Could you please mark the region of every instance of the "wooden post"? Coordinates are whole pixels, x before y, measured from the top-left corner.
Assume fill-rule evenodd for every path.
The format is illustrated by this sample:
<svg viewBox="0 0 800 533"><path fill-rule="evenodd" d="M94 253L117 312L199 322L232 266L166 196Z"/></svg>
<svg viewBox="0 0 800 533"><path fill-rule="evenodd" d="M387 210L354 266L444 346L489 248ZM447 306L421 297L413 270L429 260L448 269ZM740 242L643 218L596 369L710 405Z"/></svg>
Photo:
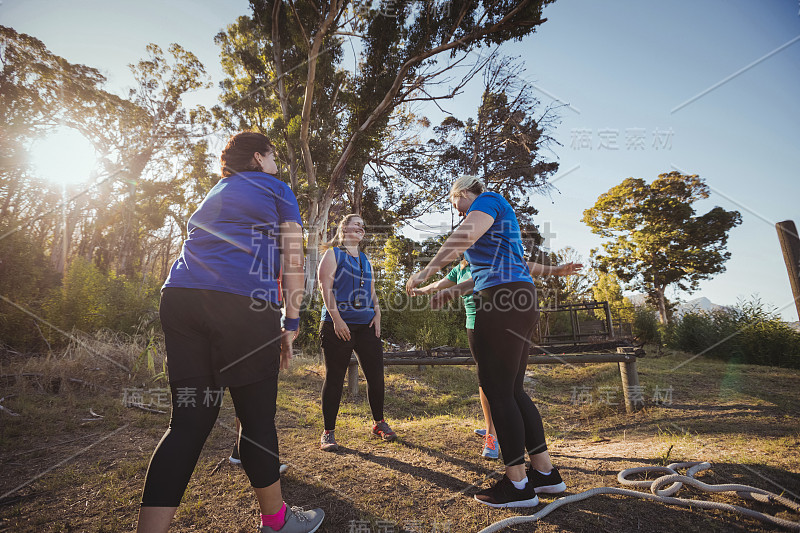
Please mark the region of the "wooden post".
<svg viewBox="0 0 800 533"><path fill-rule="evenodd" d="M798 314L800 320L800 239L794 222L790 220L786 220L776 224L779 239L790 280L791 289Z"/></svg>
<svg viewBox="0 0 800 533"><path fill-rule="evenodd" d="M577 315L577 311L571 307L569 307L569 311L571 324L572 328L572 339L574 343L578 343L578 336L580 333L580 329L578 323Z"/></svg>
<svg viewBox="0 0 800 533"><path fill-rule="evenodd" d="M605 315L606 332L611 340L615 338L612 321L609 302L605 300L602 304Z"/></svg>
<svg viewBox="0 0 800 533"><path fill-rule="evenodd" d="M636 358L628 362L618 362L620 371L624 397L627 413L631 414L635 412L637 408L637 404L642 404L643 400L639 382ZM621 352L625 349L620 348L617 352Z"/></svg>
<svg viewBox="0 0 800 533"><path fill-rule="evenodd" d="M351 359L347 372L348 388L350 395L351 399L357 399L359 395L359 384L358 386L359 378L358 365L357 361Z"/></svg>

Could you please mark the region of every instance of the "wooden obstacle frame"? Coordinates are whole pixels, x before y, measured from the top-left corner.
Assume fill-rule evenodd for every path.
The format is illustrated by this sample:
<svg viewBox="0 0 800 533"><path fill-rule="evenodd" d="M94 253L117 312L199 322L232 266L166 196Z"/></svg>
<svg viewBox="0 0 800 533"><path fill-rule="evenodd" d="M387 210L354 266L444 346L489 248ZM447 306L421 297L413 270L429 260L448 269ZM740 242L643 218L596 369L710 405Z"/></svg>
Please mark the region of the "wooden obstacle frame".
<svg viewBox="0 0 800 533"><path fill-rule="evenodd" d="M587 302L579 304L571 304L554 309L542 310L543 319L540 323L539 337L544 342L532 344L528 365L555 364L576 365L594 363L618 363L627 413L632 413L641 406L640 387L638 376L637 359L645 354L641 346L635 346L629 338L615 339L608 302ZM424 367L439 365L475 365L474 361L468 349L445 346L430 349L390 352L384 352L384 366L400 365ZM569 313L572 332L551 335L540 325L553 313ZM358 397L358 365L355 357L351 357L347 375L349 395L354 399ZM599 320L579 321L579 312L600 313L604 314Z"/></svg>

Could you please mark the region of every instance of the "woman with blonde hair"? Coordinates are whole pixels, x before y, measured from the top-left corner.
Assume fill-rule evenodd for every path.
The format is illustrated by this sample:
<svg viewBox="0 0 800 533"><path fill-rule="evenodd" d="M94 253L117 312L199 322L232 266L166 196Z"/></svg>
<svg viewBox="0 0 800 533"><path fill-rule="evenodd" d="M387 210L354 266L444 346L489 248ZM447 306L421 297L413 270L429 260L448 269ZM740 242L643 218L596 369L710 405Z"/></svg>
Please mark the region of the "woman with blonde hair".
<svg viewBox="0 0 800 533"><path fill-rule="evenodd" d="M424 269L410 277L406 286L409 293L463 252L471 267L476 307L474 350L480 384L487 398L506 469L503 479L491 487L477 493L474 499L491 507L529 507L538 505L537 493L556 493L564 491L566 487L548 455L541 415L523 387L532 331L538 320L536 292L528 265L525 260L518 221L513 209L506 199L494 192L487 192L483 181L473 176L461 176L453 185L450 192L450 200L454 208L465 218L461 225L449 236L436 255ZM525 450L530 456L531 466L525 471Z"/></svg>
<svg viewBox="0 0 800 533"><path fill-rule="evenodd" d="M318 277L324 305L321 323L321 341L326 371L321 400L324 422L324 430L320 439L320 449L324 451L336 451L338 447L334 432L343 389L343 383L354 350L367 381L367 395L374 422L371 432L374 436L390 442L398 438L384 419L384 377L383 354L380 325L381 313L376 293L372 266L367 256L359 247L365 236L364 220L358 214L347 214L339 224L334 238L324 246L326 250L319 265Z"/></svg>

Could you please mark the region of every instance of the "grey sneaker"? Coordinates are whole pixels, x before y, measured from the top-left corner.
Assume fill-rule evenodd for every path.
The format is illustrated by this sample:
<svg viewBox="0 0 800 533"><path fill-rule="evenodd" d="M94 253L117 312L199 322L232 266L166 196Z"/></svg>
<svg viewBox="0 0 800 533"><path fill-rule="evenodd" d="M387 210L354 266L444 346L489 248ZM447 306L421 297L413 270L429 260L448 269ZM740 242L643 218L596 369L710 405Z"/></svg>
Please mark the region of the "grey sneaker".
<svg viewBox="0 0 800 533"><path fill-rule="evenodd" d="M230 463L235 465L239 465L241 464L241 460L239 455L238 444L234 444L233 449L229 458Z"/></svg>
<svg viewBox="0 0 800 533"><path fill-rule="evenodd" d="M320 439L320 450L325 451L332 452L338 450L339 447L335 439L334 430L325 430Z"/></svg>
<svg viewBox="0 0 800 533"><path fill-rule="evenodd" d="M389 442L393 441L397 439L397 435L384 420L380 420L382 421L376 422L372 429L372 435L381 439Z"/></svg>
<svg viewBox="0 0 800 533"><path fill-rule="evenodd" d="M234 465L241 465L241 460L239 456L238 446L235 444L232 452L229 458L229 462ZM289 468L289 466L285 464L280 464L279 470L279 474L285 473Z"/></svg>
<svg viewBox="0 0 800 533"><path fill-rule="evenodd" d="M285 524L279 530L275 530L268 526L260 526L259 533L313 533L319 528L324 518L324 511L318 508L312 510L306 511L299 507L294 507L290 508L287 506L285 517Z"/></svg>

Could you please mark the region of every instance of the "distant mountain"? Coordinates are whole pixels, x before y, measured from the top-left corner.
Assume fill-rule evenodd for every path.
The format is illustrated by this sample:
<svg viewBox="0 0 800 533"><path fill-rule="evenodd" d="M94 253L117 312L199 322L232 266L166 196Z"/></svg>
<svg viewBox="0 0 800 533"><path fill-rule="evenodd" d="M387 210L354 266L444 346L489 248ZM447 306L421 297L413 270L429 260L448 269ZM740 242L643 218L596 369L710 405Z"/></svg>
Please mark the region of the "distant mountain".
<svg viewBox="0 0 800 533"><path fill-rule="evenodd" d="M721 309L726 307L712 302L707 297L700 297L689 301L678 304L675 310L675 315L680 316L690 312L711 312L717 309ZM646 294L633 294L626 296L634 306L640 306L646 303Z"/></svg>
<svg viewBox="0 0 800 533"><path fill-rule="evenodd" d="M684 314L692 312L696 313L701 312L712 312L716 310L725 308L725 306L713 303L707 297L701 297L679 304L676 308L676 315L681 316Z"/></svg>

